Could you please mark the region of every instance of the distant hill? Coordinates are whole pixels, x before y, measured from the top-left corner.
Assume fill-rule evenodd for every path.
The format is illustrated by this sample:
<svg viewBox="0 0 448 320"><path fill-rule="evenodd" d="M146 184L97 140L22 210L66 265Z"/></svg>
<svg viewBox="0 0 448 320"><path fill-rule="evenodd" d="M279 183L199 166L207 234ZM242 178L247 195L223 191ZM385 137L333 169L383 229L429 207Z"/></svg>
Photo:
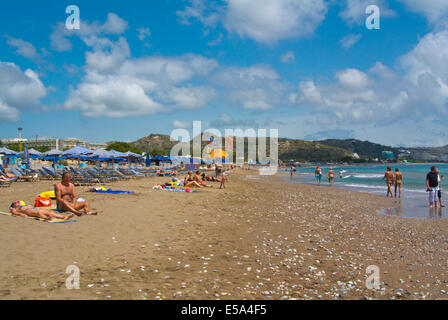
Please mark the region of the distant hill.
<svg viewBox="0 0 448 320"><path fill-rule="evenodd" d="M296 159L296 161L339 161L351 159L352 153L342 148L326 145L320 142L312 142L301 140L279 138L279 158L282 160L287 160ZM152 134L148 136L131 143L134 146L145 152L168 155L172 147L179 142L174 141L170 141L170 136L159 134ZM247 155L247 139L245 139L245 155ZM207 142L202 142L200 147L204 148ZM269 143L267 143L268 156L269 154ZM234 147L235 149L236 139L234 139Z"/></svg>
<svg viewBox="0 0 448 320"><path fill-rule="evenodd" d="M399 149L374 143L367 141L362 141L354 139L339 140L337 139L327 139L327 140L318 141L323 144L336 147L347 150L349 152L358 154L360 158L369 159L374 159L376 158L381 159L381 155L382 151L391 151L397 156L399 152Z"/></svg>
<svg viewBox="0 0 448 320"><path fill-rule="evenodd" d="M148 136L140 139L130 144L138 148L144 152L161 154L168 155L172 147L178 143L177 141L170 141L170 136L161 134L151 134Z"/></svg>
<svg viewBox="0 0 448 320"><path fill-rule="evenodd" d="M372 160L376 158L381 159L382 151L390 151L394 153L396 157L403 159L422 161L448 161L448 146L433 148L397 148L370 142L353 139L340 140L336 139L330 139L318 141L308 141L297 139L278 138L278 152L280 160L295 160L299 162L338 162L355 160L354 156L355 152L361 159ZM169 155L171 148L179 142L170 140L170 136L161 134L151 134L130 144L145 152L156 154ZM247 157L247 139L245 139L245 148L244 153ZM207 143L203 141L200 145L203 149ZM269 156L269 143L267 143L267 152ZM234 149L235 147L236 139L234 139Z"/></svg>

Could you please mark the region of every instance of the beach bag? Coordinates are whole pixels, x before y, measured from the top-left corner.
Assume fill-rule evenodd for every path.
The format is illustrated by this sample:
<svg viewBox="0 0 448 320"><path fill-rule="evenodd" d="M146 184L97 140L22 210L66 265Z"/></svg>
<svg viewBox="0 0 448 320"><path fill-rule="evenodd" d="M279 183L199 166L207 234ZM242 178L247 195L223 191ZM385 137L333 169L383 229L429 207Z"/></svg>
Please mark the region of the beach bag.
<svg viewBox="0 0 448 320"><path fill-rule="evenodd" d="M35 207L50 207L51 205L51 200L50 198L38 197L36 198L35 199Z"/></svg>

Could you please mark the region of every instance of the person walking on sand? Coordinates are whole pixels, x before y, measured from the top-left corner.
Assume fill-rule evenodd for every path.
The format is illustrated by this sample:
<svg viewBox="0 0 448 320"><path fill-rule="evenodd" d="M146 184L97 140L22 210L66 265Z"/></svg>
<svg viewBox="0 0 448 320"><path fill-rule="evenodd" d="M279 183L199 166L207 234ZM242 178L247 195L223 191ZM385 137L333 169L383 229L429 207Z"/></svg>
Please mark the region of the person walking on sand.
<svg viewBox="0 0 448 320"><path fill-rule="evenodd" d="M332 167L330 167L328 174L328 180L330 185L333 185L334 181L334 176L335 174Z"/></svg>
<svg viewBox="0 0 448 320"><path fill-rule="evenodd" d="M439 189L439 186L437 169L435 166L431 166L431 170L427 175L426 180L427 190L429 193L429 204L430 208L437 207L437 197Z"/></svg>
<svg viewBox="0 0 448 320"><path fill-rule="evenodd" d="M401 198L402 180L402 174L397 167L395 170L395 185L394 183L395 198L397 198L397 187L399 191L399 198Z"/></svg>
<svg viewBox="0 0 448 320"><path fill-rule="evenodd" d="M315 177L319 186L320 186L322 175L322 171L320 167L317 167L315 173Z"/></svg>
<svg viewBox="0 0 448 320"><path fill-rule="evenodd" d="M388 166L384 176L382 179L383 180L385 180L386 178L387 192L386 197L388 197L390 192L391 197L393 197L393 195L391 187L394 181L394 175L390 166Z"/></svg>
<svg viewBox="0 0 448 320"><path fill-rule="evenodd" d="M77 196L74 185L71 182L71 177L70 173L66 171L62 174L62 178L61 182L55 185L55 191L57 206L58 211L68 211L80 216L83 214L80 210L84 210L87 215L97 215L97 211L91 211L89 203L87 201L79 202Z"/></svg>

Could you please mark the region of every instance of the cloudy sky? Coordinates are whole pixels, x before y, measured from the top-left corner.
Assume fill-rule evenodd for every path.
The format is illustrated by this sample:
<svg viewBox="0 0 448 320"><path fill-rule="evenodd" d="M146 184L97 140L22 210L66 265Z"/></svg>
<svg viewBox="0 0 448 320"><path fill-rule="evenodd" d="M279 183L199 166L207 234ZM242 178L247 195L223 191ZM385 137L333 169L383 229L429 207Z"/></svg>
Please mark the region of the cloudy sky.
<svg viewBox="0 0 448 320"><path fill-rule="evenodd" d="M248 128L278 128L280 137L312 139L339 138L354 138L392 145L446 145L448 112L448 0L223 0L94 1L52 0L32 1L1 0L0 16L0 139L17 137L17 127L23 127L23 137L78 137L91 141L134 140L152 133L170 134L174 128L190 128L193 120L202 120L203 129ZM374 3L381 9L380 30L366 28L366 7ZM66 29L66 7L72 4L79 6L81 21L79 30Z"/></svg>

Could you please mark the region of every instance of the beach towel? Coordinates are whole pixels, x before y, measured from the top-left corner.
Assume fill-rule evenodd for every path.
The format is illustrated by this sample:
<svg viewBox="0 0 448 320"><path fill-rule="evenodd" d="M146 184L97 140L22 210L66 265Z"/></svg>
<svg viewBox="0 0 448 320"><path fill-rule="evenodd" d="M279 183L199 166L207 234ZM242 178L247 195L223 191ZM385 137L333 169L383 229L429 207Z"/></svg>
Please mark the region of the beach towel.
<svg viewBox="0 0 448 320"><path fill-rule="evenodd" d="M107 190L90 190L89 192L101 193L112 194L132 194L136 192L131 191L114 190L109 190L111 189Z"/></svg>
<svg viewBox="0 0 448 320"><path fill-rule="evenodd" d="M32 217L28 217L16 216L11 213L7 212L1 212L0 210L0 214L17 218L20 218L31 219L43 222L54 223L63 223L76 222L77 220L73 218L69 220L65 220L54 218L50 221L38 218Z"/></svg>
<svg viewBox="0 0 448 320"><path fill-rule="evenodd" d="M188 188L184 189L177 189L173 187L164 186L156 184L153 188L155 190L163 190L170 191L183 192L194 193L198 193L198 191L196 190L192 190Z"/></svg>
<svg viewBox="0 0 448 320"><path fill-rule="evenodd" d="M49 191L43 192L39 194L39 197L45 198L54 199L56 198L54 190L53 191Z"/></svg>

